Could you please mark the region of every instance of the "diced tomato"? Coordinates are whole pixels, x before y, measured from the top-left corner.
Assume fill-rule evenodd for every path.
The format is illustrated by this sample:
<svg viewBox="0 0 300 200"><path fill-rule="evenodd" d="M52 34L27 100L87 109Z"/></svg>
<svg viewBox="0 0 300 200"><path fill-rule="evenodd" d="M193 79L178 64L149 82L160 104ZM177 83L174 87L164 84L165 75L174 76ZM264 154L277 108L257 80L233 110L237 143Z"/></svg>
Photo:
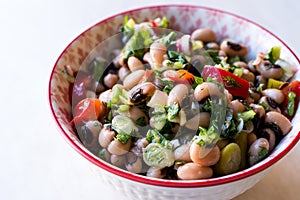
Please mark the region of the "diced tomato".
<svg viewBox="0 0 300 200"><path fill-rule="evenodd" d="M248 91L250 86L249 82L235 75L234 74L223 69L212 66L205 66L202 72L202 76L205 81L210 77L211 78L215 78L217 82L223 82L224 86L233 96L247 98L249 95Z"/></svg>
<svg viewBox="0 0 300 200"><path fill-rule="evenodd" d="M168 74L167 77L175 82L187 84L187 83L189 84L193 84L195 79L193 74L189 72L186 70L179 70L174 74Z"/></svg>
<svg viewBox="0 0 300 200"><path fill-rule="evenodd" d="M292 119L297 109L299 104L300 94L300 81L296 80L292 82L287 86L282 89L283 94L285 95L285 99L282 105L282 109L281 107L283 113L287 118ZM290 92L294 92L296 94L296 98L294 100L294 111L292 116L289 115L287 109L289 101L288 96L288 95Z"/></svg>
<svg viewBox="0 0 300 200"><path fill-rule="evenodd" d="M158 28L158 24L153 20L150 20L150 22L152 25L152 26L156 28L157 26Z"/></svg>
<svg viewBox="0 0 300 200"><path fill-rule="evenodd" d="M82 100L74 107L73 112L74 119L70 122L75 124L80 123L85 121L96 120L99 118L100 114L104 111L104 107L99 99L93 98L86 98Z"/></svg>

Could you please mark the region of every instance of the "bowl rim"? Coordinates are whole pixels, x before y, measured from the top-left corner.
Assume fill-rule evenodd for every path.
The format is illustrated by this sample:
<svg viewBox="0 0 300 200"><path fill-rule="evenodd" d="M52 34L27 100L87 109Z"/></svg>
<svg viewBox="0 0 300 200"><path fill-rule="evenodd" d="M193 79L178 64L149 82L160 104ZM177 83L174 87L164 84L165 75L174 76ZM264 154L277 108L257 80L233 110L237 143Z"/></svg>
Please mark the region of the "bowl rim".
<svg viewBox="0 0 300 200"><path fill-rule="evenodd" d="M51 86L53 77L55 72L55 68L62 57L67 51L70 46L80 37L95 27L102 23L104 23L115 17L138 11L145 9L149 9L173 7L187 7L200 9L222 13L245 21L248 23L252 24L266 32L283 44L294 57L300 65L300 60L294 52L287 45L287 44L274 34L259 24L241 16L230 12L209 7L197 5L181 4L166 4L162 5L156 5L140 7L120 12L105 18L99 21L85 30L72 40L59 56L56 61L51 72L48 87L48 99L53 118L59 128L61 133L66 141L80 154L90 162L108 172L126 179L149 185L156 186L176 188L197 188L202 187L215 186L232 182L247 178L248 177L263 171L271 166L282 158L296 145L300 138L300 130L287 147L280 152L275 156L269 159L269 161L260 165L256 165L241 171L229 175L213 178L201 180L191 180L187 181L179 180L175 180L157 179L135 174L112 165L99 159L90 152L84 149L78 144L65 132L56 115L51 97Z"/></svg>

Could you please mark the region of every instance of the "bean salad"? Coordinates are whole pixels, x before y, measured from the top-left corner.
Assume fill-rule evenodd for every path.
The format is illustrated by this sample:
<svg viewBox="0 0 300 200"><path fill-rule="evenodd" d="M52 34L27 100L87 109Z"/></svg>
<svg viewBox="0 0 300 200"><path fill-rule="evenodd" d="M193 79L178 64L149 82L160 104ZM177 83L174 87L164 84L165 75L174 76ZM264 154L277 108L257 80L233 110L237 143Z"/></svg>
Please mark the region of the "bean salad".
<svg viewBox="0 0 300 200"><path fill-rule="evenodd" d="M138 23L134 19L126 17L120 30L120 41L122 48L113 50L110 55L111 59L96 56L88 65L83 67L77 72L77 76L70 76L67 69L62 72L72 84L72 125L76 131L78 137L86 148L103 160L113 165L136 174L162 179L183 180L196 180L222 176L234 173L253 166L270 155L280 141L292 128L291 121L298 107L300 94L300 81L291 81L295 72L288 62L280 57L281 46L271 46L269 51L257 53L256 58L249 58L247 44L242 44L231 39L219 39L211 28L200 28L187 35L168 29L169 21L164 17Z"/></svg>

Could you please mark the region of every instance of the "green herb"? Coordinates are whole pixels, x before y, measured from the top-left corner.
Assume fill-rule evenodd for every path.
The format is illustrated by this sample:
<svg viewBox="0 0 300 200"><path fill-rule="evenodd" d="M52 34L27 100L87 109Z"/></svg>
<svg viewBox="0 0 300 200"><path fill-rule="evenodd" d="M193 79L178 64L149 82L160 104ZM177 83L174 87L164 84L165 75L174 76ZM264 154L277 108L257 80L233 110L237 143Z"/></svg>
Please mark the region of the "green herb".
<svg viewBox="0 0 300 200"><path fill-rule="evenodd" d="M161 88L159 89L168 94L169 94L170 91L174 88L175 84L174 82L168 79L163 79L159 76L161 75L157 75L157 77L156 77L159 81L158 87Z"/></svg>
<svg viewBox="0 0 300 200"><path fill-rule="evenodd" d="M265 157L268 153L268 149L264 147L260 146L260 149L258 153L259 160Z"/></svg>
<svg viewBox="0 0 300 200"><path fill-rule="evenodd" d="M170 148L170 141L167 140L161 133L156 130L152 129L149 129L146 136L146 140L151 143L160 143L164 145L165 147Z"/></svg>
<svg viewBox="0 0 300 200"><path fill-rule="evenodd" d="M169 60L171 60L173 62L178 62L187 63L187 60L185 56L182 52L173 51L169 51L167 52Z"/></svg>
<svg viewBox="0 0 300 200"><path fill-rule="evenodd" d="M242 88L241 84L236 81L233 77L229 76L224 76L222 77L223 81L227 81L225 83L225 85L227 88L237 87Z"/></svg>
<svg viewBox="0 0 300 200"><path fill-rule="evenodd" d="M202 147L203 146L207 147L215 144L219 137L218 133L215 131L215 127L214 126L210 126L208 130L202 127L199 127L199 135L194 137L193 139L196 143Z"/></svg>
<svg viewBox="0 0 300 200"><path fill-rule="evenodd" d="M196 76L194 76L195 81L196 85L197 83L198 85L203 83L203 78Z"/></svg>
<svg viewBox="0 0 300 200"><path fill-rule="evenodd" d="M171 32L167 35L160 38L154 41L154 43L161 43L165 45L167 47L169 46L171 42L175 40L177 35L176 32L173 31Z"/></svg>
<svg viewBox="0 0 300 200"><path fill-rule="evenodd" d="M270 108L268 106L265 102L262 102L258 104L263 107L266 111Z"/></svg>
<svg viewBox="0 0 300 200"><path fill-rule="evenodd" d="M253 119L256 114L254 110L248 110L250 111L245 111L241 113L238 113L237 116L239 120L240 118L243 119L244 123L248 122L248 121Z"/></svg>
<svg viewBox="0 0 300 200"><path fill-rule="evenodd" d="M239 56L233 56L235 57L231 57L228 61L229 64L232 64L238 61L240 61L240 60ZM235 67L239 67L241 66L237 66Z"/></svg>
<svg viewBox="0 0 300 200"><path fill-rule="evenodd" d="M227 120L224 122L223 129L221 135L224 139L233 139L237 134L238 133L237 128L235 121L236 120L230 119L232 120Z"/></svg>
<svg viewBox="0 0 300 200"><path fill-rule="evenodd" d="M167 118L170 122L171 121L178 115L179 111L179 107L178 103L174 103L173 105L169 106L165 106L165 107L167 111Z"/></svg>
<svg viewBox="0 0 300 200"><path fill-rule="evenodd" d="M293 116L294 115L295 107L295 101L296 95L295 93L291 91L291 92L288 93L288 102L287 109L287 113L289 116Z"/></svg>
<svg viewBox="0 0 300 200"><path fill-rule="evenodd" d="M131 139L131 135L123 133L123 132L119 133L118 133L116 137L117 141L118 140L123 144L127 144L127 142Z"/></svg>
<svg viewBox="0 0 300 200"><path fill-rule="evenodd" d="M200 108L200 109L205 112L211 112L212 108L212 102L211 98L207 98L204 102L203 106L202 104Z"/></svg>
<svg viewBox="0 0 300 200"><path fill-rule="evenodd" d="M220 64L222 60L219 56L219 52L218 50L214 50L208 49L210 50L206 50L205 49L204 54L212 59L214 63L219 64Z"/></svg>
<svg viewBox="0 0 300 200"><path fill-rule="evenodd" d="M151 40L150 35L151 37L150 31L146 29L141 29L143 30L136 31L130 39L126 44L122 51L124 54L125 59L127 59L132 55L142 60L143 57L145 53L149 47L152 41Z"/></svg>
<svg viewBox="0 0 300 200"><path fill-rule="evenodd" d="M259 84L259 85L256 90L258 91L256 92L261 92L263 90L264 84L263 83Z"/></svg>

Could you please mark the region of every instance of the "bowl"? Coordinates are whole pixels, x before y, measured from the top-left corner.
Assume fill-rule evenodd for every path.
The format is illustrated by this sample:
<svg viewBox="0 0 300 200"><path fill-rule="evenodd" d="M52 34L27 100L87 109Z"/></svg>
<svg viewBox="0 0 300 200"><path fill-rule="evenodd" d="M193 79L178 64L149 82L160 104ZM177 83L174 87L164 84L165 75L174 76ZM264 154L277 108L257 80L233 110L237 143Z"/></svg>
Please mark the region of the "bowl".
<svg viewBox="0 0 300 200"><path fill-rule="evenodd" d="M265 52L271 47L275 45L281 46L281 56L295 66L299 67L300 61L290 48L281 40L272 33L261 26L245 18L223 11L199 6L183 5L165 5L140 8L120 13L103 20L89 28L72 41L61 54L54 66L50 77L49 86L49 103L55 121L66 141L80 154L96 167L96 171L104 180L123 194L126 199L190 199L230 199L244 192L253 186L267 174L274 164L281 159L293 148L300 138L300 124L298 123L300 119L300 111L298 109L292 121L293 127L291 131L286 135L267 158L255 165L239 172L220 177L201 180L188 181L176 180L163 180L143 176L129 172L114 166L100 159L83 146L76 134L70 123L71 117L70 83L62 73L66 66L70 66L70 73L76 72L84 61L98 44L119 32L119 28L122 24L125 16L132 17L138 22L159 17L166 16L170 22L170 28L185 33L190 33L197 28L206 27L210 28L215 31L217 38L221 39L232 38L249 46L249 56L255 59L255 55L260 52ZM299 69L293 79L300 79ZM106 44L108 46L102 51L109 51L112 45Z"/></svg>

